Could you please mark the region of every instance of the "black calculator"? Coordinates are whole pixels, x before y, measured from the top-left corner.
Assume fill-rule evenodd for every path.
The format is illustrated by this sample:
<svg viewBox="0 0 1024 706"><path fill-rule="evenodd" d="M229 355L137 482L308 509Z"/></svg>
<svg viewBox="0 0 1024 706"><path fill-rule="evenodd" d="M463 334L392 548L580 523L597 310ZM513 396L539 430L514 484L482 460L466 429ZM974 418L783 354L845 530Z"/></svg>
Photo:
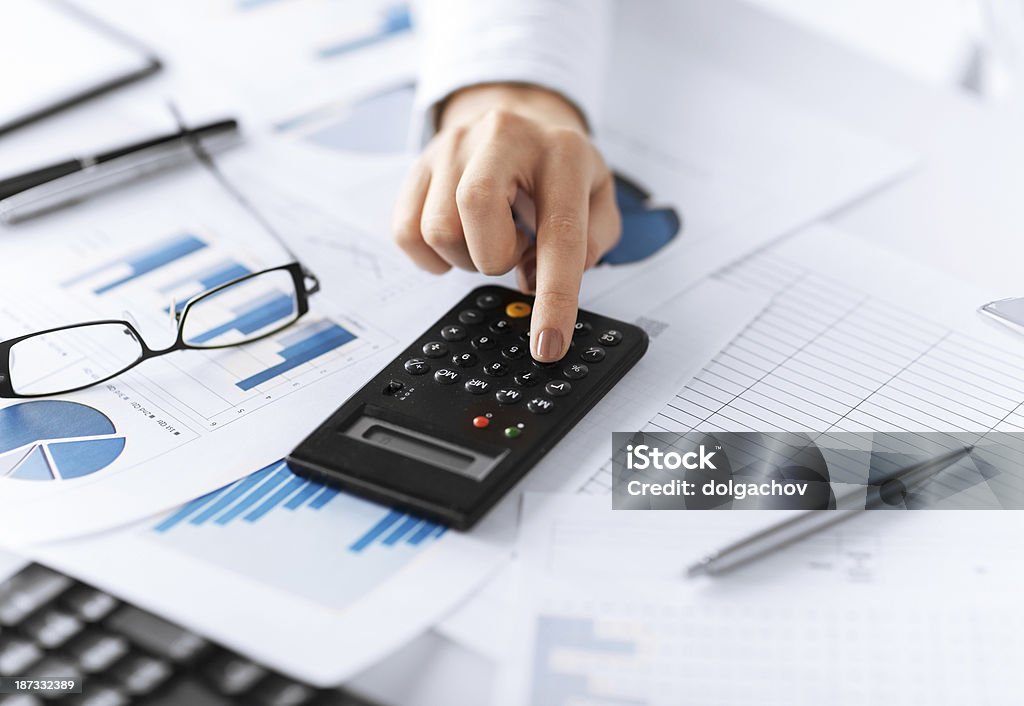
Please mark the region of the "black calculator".
<svg viewBox="0 0 1024 706"><path fill-rule="evenodd" d="M503 287L485 286L473 291L435 323L345 403L286 458L296 473L460 529L469 529L580 420L646 352L649 336L636 326L580 310L570 348L561 362L536 363L529 353L531 297Z"/></svg>

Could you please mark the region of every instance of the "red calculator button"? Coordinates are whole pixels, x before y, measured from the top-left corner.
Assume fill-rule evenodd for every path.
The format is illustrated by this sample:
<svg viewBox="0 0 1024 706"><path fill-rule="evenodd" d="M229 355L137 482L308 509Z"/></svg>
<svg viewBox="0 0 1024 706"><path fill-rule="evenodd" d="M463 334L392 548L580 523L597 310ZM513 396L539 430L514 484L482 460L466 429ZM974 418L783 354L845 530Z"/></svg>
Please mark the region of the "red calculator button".
<svg viewBox="0 0 1024 706"><path fill-rule="evenodd" d="M487 417L483 416L476 416L472 421L473 426L477 428L485 428L489 426L490 421Z"/></svg>

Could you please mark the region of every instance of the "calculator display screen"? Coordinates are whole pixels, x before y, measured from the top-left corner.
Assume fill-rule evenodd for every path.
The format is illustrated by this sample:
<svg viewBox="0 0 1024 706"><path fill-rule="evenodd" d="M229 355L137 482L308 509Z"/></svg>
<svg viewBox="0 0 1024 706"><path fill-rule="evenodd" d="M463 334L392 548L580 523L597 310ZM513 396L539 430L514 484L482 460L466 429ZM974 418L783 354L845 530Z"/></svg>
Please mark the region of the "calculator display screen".
<svg viewBox="0 0 1024 706"><path fill-rule="evenodd" d="M349 437L431 465L479 481L483 480L504 457L507 451L494 455L466 448L387 421L364 415L357 418L343 433Z"/></svg>

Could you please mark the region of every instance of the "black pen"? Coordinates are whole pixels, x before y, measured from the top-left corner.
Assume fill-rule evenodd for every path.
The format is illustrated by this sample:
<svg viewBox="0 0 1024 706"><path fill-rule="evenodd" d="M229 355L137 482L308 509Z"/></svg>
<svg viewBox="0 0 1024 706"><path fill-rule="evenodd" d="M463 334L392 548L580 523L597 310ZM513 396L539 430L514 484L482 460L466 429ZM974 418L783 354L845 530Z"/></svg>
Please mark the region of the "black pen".
<svg viewBox="0 0 1024 706"><path fill-rule="evenodd" d="M109 150L95 155L71 159L0 180L0 217L10 222L83 198L94 192L173 165L191 153L190 140L199 140L205 145L210 141L216 142L223 138L234 138L238 132L238 122L233 119L225 119L184 130L180 130Z"/></svg>

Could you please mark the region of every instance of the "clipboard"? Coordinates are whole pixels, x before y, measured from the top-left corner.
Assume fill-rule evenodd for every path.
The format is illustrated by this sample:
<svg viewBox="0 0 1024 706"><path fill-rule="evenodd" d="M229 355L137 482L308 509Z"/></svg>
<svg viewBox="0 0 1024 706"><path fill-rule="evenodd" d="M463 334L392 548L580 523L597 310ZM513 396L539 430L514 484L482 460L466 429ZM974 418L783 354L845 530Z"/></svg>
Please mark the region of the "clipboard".
<svg viewBox="0 0 1024 706"><path fill-rule="evenodd" d="M158 72L161 68L161 61L146 47L65 0L3 0L0 4L0 25L9 30L0 44L0 65L5 67L4 85L0 90L0 136L60 111Z"/></svg>

